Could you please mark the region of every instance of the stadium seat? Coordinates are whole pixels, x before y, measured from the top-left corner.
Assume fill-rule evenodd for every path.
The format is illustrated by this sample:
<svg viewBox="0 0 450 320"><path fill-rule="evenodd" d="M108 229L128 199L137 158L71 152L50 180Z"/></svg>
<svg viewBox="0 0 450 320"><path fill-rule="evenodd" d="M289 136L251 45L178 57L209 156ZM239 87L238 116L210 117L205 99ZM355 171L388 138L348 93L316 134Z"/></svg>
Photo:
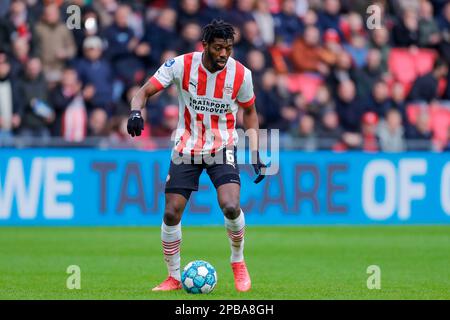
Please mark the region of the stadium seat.
<svg viewBox="0 0 450 320"><path fill-rule="evenodd" d="M420 49L413 53L410 50L401 48L394 48L390 51L388 65L389 69L395 80L401 82L405 88L405 94L408 95L413 83L417 77L425 74L431 71L437 55L436 51L429 49Z"/></svg>
<svg viewBox="0 0 450 320"><path fill-rule="evenodd" d="M413 125L416 123L418 115L424 108L429 111L431 129L433 133L433 141L440 143L444 143L447 139L447 131L450 124L450 109L444 106L438 105L423 105L411 104L407 106L407 113L408 121Z"/></svg>
<svg viewBox="0 0 450 320"><path fill-rule="evenodd" d="M301 92L305 98L307 102L311 102L314 98L318 89L323 82L323 79L319 75L311 73L300 73L298 74L290 74L287 80L288 90L293 93Z"/></svg>
<svg viewBox="0 0 450 320"><path fill-rule="evenodd" d="M396 80L404 84L413 82L416 77L416 73L414 63L414 61L412 57L409 53L407 49L401 49L393 48L390 52L389 58L388 62L390 71Z"/></svg>
<svg viewBox="0 0 450 320"><path fill-rule="evenodd" d="M431 117L430 116L431 126L433 133L434 140L439 141L437 142L444 143L447 139L447 132L450 125L450 111L449 109L439 105L435 105L430 107Z"/></svg>
<svg viewBox="0 0 450 320"><path fill-rule="evenodd" d="M433 65L435 60L437 56L437 54L434 50L428 49L421 49L414 55L412 55L417 73L419 74L417 75L423 75L429 72L433 69Z"/></svg>

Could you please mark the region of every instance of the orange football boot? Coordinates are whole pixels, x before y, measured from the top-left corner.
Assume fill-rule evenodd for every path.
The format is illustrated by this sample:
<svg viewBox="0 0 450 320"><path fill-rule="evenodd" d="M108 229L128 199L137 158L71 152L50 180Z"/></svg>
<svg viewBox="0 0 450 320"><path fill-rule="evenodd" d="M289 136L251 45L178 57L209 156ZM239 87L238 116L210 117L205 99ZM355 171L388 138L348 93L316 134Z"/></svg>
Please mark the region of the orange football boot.
<svg viewBox="0 0 450 320"><path fill-rule="evenodd" d="M235 283L236 290L241 292L245 292L251 289L251 280L244 260L241 262L237 262L231 263L231 266L233 271Z"/></svg>
<svg viewBox="0 0 450 320"><path fill-rule="evenodd" d="M152 289L152 291L167 291L178 290L182 288L182 283L171 276L167 276L169 277L160 284Z"/></svg>

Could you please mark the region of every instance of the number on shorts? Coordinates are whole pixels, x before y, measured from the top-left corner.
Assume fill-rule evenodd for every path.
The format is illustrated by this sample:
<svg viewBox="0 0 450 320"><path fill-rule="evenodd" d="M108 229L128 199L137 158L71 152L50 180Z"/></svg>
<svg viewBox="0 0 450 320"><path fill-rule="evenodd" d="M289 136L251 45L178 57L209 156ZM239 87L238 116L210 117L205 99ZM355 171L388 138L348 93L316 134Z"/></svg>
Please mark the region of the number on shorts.
<svg viewBox="0 0 450 320"><path fill-rule="evenodd" d="M232 150L226 150L226 155L227 163L230 163L234 164L234 151Z"/></svg>

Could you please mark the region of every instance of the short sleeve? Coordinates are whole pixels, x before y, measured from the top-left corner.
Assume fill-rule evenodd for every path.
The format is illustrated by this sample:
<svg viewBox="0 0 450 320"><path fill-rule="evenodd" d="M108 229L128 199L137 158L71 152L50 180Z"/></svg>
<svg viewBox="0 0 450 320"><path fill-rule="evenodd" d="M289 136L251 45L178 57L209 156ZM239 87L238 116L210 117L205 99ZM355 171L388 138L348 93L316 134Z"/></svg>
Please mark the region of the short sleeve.
<svg viewBox="0 0 450 320"><path fill-rule="evenodd" d="M254 103L255 99L255 95L253 89L252 75L250 70L246 68L245 67L244 79L237 96L236 101L238 105L245 108L250 106Z"/></svg>
<svg viewBox="0 0 450 320"><path fill-rule="evenodd" d="M160 90L169 86L173 83L179 73L178 71L181 67L182 60L178 57L167 60L163 65L162 64L153 76L148 80L151 82Z"/></svg>

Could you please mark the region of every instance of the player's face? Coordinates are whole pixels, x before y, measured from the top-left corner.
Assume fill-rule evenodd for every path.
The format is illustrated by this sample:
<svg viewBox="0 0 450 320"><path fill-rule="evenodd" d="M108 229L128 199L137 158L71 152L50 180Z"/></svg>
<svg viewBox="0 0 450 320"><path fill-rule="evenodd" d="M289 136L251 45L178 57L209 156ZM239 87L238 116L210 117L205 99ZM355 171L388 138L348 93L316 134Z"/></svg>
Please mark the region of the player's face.
<svg viewBox="0 0 450 320"><path fill-rule="evenodd" d="M215 38L213 41L205 46L207 57L210 61L212 66L215 70L219 70L225 67L226 63L232 52L233 46L233 39L226 39Z"/></svg>

